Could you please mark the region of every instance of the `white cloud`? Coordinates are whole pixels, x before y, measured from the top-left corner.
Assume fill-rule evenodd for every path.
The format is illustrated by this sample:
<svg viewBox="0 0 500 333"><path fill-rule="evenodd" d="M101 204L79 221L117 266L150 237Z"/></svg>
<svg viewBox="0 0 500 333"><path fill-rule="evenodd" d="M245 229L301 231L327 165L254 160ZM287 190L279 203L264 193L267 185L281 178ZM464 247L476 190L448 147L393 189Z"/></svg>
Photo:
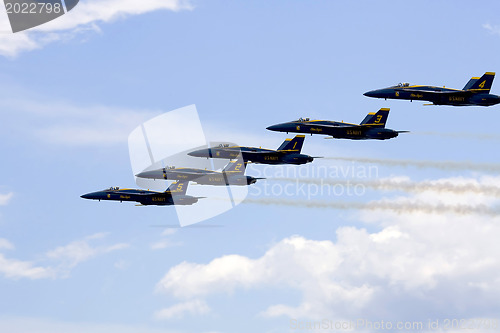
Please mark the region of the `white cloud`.
<svg viewBox="0 0 500 333"><path fill-rule="evenodd" d="M185 314L196 315L209 313L210 309L206 303L202 300L192 300L185 302L179 303L164 309L157 311L154 315L156 319L178 319L183 318Z"/></svg>
<svg viewBox="0 0 500 333"><path fill-rule="evenodd" d="M72 11L52 21L32 29L12 34L6 11L0 11L0 54L9 57L16 57L19 53L30 51L41 48L52 42L70 39L85 31L100 31L98 24L107 23L134 15L139 15L158 10L168 10L173 11L188 10L192 9L192 5L186 0L143 0L139 1L129 0L104 0L84 1L82 0Z"/></svg>
<svg viewBox="0 0 500 333"><path fill-rule="evenodd" d="M81 107L64 102L39 100L25 98L4 99L0 102L0 106L15 112L19 116L16 131L33 137L37 140L51 144L66 145L101 145L122 143L127 142L128 136L137 125L158 114L162 111L124 109L115 107L97 106ZM30 117L30 122L23 121L24 117ZM43 120L43 122L36 121Z"/></svg>
<svg viewBox="0 0 500 333"><path fill-rule="evenodd" d="M183 245L182 244L182 242L177 242L167 238L166 238L161 239L161 240L151 244L150 248L153 250L159 250L171 247L175 247ZM170 236L176 233L177 230L172 228L167 228L160 234L163 236Z"/></svg>
<svg viewBox="0 0 500 333"><path fill-rule="evenodd" d="M0 192L0 206L4 206L8 204L10 200L13 196L13 193L11 192L6 194L1 194Z"/></svg>
<svg viewBox="0 0 500 333"><path fill-rule="evenodd" d="M7 239L1 238L0 239L0 249L5 249L10 250L14 249L14 248L13 244L8 241Z"/></svg>
<svg viewBox="0 0 500 333"><path fill-rule="evenodd" d="M487 30L492 34L500 35L500 26L492 25L488 23L484 24L483 23L482 27Z"/></svg>
<svg viewBox="0 0 500 333"><path fill-rule="evenodd" d="M4 255L0 253L0 271L6 278L10 278L14 279L23 278L36 279L54 277L54 271L50 268L35 266L34 263L27 261L22 261L14 259L9 259L4 257Z"/></svg>
<svg viewBox="0 0 500 333"><path fill-rule="evenodd" d="M118 260L118 261L114 263L114 267L117 269L121 270L125 270L129 268L131 264L130 262L122 259L123 260Z"/></svg>
<svg viewBox="0 0 500 333"><path fill-rule="evenodd" d="M127 248L129 245L124 243L120 243L109 245L94 246L90 243L103 238L107 235L103 233L98 233L70 243L64 246L57 247L53 250L47 252L43 258L38 261L51 261L51 265L44 267L40 266L34 262L7 258L0 252L0 274L2 274L7 278L17 279L20 278L37 279L44 278L64 278L68 277L71 270L79 264L92 258L111 252ZM0 249L13 250L15 246L6 239L0 238Z"/></svg>
<svg viewBox="0 0 500 333"><path fill-rule="evenodd" d="M57 262L59 274L66 277L69 272L69 270L81 263L99 255L105 254L110 252L127 248L129 245L124 243L120 243L108 246L91 246L91 241L104 238L106 234L98 233L87 237L83 239L72 242L64 246L57 247L57 248L46 253L46 257L49 259Z"/></svg>
<svg viewBox="0 0 500 333"><path fill-rule="evenodd" d="M152 244L151 245L151 249L154 250L159 250L167 248L181 246L182 244L182 242L174 242L170 240L166 239L159 241Z"/></svg>
<svg viewBox="0 0 500 333"><path fill-rule="evenodd" d="M483 309L500 309L496 301L500 295L500 243L497 238L500 233L500 216L487 216L473 212L464 213L438 210L442 205L457 206L468 204L490 208L500 205L500 199L495 195L461 192L443 193L442 188L433 186L427 190L396 198L387 198L371 203L398 204L403 201L407 206L432 205L437 209L423 211L416 209L401 211L374 210L359 212L360 219L379 230L372 232L354 227L341 227L336 230L335 240L313 240L300 236L287 237L269 248L262 256L255 259L235 254L219 257L206 264L184 262L171 268L157 285L157 292L167 294L182 300L204 299L213 295L270 287L286 288L298 292L301 296L300 303L294 305L284 304L277 300L261 313L266 317L281 316L319 319L326 316L377 318L388 312L396 318L403 316L414 318L432 313L437 317L454 312L463 317L470 313L479 313ZM474 183L474 179L451 179L437 179L436 184L462 183L467 184ZM491 177L489 184L499 183L500 177ZM485 180L481 178L478 183L483 184Z"/></svg>
<svg viewBox="0 0 500 333"><path fill-rule="evenodd" d="M35 332L38 333L86 333L90 332L95 333L107 333L111 332L130 333L171 333L178 332L180 331L161 328L154 328L143 325L139 325L106 323L78 322L61 321L42 318L30 317L22 317L0 316L0 332L31 333Z"/></svg>
<svg viewBox="0 0 500 333"><path fill-rule="evenodd" d="M178 231L176 229L172 228L165 228L165 230L160 234L163 236L169 236L174 234Z"/></svg>

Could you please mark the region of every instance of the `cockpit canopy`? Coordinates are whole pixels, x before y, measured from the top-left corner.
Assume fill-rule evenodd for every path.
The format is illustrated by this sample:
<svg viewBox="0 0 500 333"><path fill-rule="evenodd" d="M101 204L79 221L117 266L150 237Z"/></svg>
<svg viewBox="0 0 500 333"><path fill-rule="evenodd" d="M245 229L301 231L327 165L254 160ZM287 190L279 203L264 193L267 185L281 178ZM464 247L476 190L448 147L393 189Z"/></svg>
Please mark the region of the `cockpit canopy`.
<svg viewBox="0 0 500 333"><path fill-rule="evenodd" d="M119 190L119 187L111 187L106 190L110 191L114 191Z"/></svg>
<svg viewBox="0 0 500 333"><path fill-rule="evenodd" d="M310 120L310 118L300 118L296 121L299 122L305 122Z"/></svg>
<svg viewBox="0 0 500 333"><path fill-rule="evenodd" d="M399 83L398 82L397 87L406 87L410 86L410 84L406 82L404 83Z"/></svg>

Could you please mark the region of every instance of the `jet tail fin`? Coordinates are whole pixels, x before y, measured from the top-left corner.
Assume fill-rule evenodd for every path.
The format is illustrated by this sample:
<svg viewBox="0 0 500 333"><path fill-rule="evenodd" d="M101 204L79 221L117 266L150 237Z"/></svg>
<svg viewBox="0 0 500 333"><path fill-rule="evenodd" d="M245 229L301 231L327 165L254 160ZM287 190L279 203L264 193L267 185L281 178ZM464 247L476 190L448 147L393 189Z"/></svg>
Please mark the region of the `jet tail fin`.
<svg viewBox="0 0 500 333"><path fill-rule="evenodd" d="M189 183L189 181L178 181L173 183L167 188L166 192L170 192L173 195L184 195L186 194Z"/></svg>
<svg viewBox="0 0 500 333"><path fill-rule="evenodd" d="M245 172L246 163L240 155L237 159L228 163L223 170L223 172L230 172L236 174L244 174Z"/></svg>
<svg viewBox="0 0 500 333"><path fill-rule="evenodd" d="M381 108L378 112L374 113L369 113L363 120L360 124L361 125L366 125L380 127L385 128L385 126L389 113L390 109L388 108Z"/></svg>
<svg viewBox="0 0 500 333"><path fill-rule="evenodd" d="M473 80L477 78L472 78L466 85L463 90L476 91L483 91L489 93L490 90L495 76L495 72L486 72L483 76L471 83L472 79Z"/></svg>
<svg viewBox="0 0 500 333"><path fill-rule="evenodd" d="M300 153L302 148L305 137L305 135L297 135L292 139L286 139L280 146L277 150L280 151L285 151L283 150L291 151L295 151L299 153Z"/></svg>

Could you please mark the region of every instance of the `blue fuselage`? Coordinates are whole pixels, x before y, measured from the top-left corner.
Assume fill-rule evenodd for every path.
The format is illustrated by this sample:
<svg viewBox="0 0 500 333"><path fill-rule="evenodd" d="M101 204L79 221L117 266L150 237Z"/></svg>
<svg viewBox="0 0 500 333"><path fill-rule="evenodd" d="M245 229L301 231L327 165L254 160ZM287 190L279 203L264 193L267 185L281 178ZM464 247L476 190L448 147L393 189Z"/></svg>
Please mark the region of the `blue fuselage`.
<svg viewBox="0 0 500 333"><path fill-rule="evenodd" d="M85 194L81 196L83 199L121 201L132 201L137 202L143 205L190 205L195 203L199 200L195 197L181 194L177 195L173 195L167 191L168 192L159 192L134 189L120 189L116 190L110 189L99 191Z"/></svg>
<svg viewBox="0 0 500 333"><path fill-rule="evenodd" d="M343 139L352 139L356 140L371 139L376 139L383 140L393 138L398 136L398 132L391 129L387 129L382 127L366 126L341 122L320 120L298 121L293 121L270 126L266 129L274 131L313 134L319 134L331 136L334 138Z"/></svg>
<svg viewBox="0 0 500 333"><path fill-rule="evenodd" d="M484 92L476 92L468 90L459 90L442 87L428 86L413 86L401 87L396 86L370 91L363 94L368 97L389 99L418 100L429 101L436 105L468 106L472 105L485 106L490 106L500 103L500 96L495 95Z"/></svg>

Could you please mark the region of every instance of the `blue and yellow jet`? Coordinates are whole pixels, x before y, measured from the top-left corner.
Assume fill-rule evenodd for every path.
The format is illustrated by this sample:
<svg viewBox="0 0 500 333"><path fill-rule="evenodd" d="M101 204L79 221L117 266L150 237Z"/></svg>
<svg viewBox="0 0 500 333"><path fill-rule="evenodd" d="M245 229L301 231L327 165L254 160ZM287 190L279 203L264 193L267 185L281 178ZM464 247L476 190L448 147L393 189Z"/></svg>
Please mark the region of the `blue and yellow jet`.
<svg viewBox="0 0 500 333"><path fill-rule="evenodd" d="M241 156L235 160L229 162L224 169L220 172L208 170L191 168L177 168L173 167L147 171L142 172L136 175L138 177L152 179L179 180L190 181L204 185L249 185L254 184L257 180L263 178L257 178L245 175L246 165Z"/></svg>
<svg viewBox="0 0 500 333"><path fill-rule="evenodd" d="M342 122L322 120L311 120L308 118L301 118L298 120L270 126L266 128L271 131L288 132L296 132L301 133L326 135L331 136L328 138L343 139L352 139L356 140L373 139L383 140L397 137L399 133L403 133L408 131L397 131L385 128L390 109L388 108L381 108L377 113L369 113L360 124L354 124Z"/></svg>
<svg viewBox="0 0 500 333"><path fill-rule="evenodd" d="M221 144L217 147L202 149L190 152L188 155L196 157L233 159L241 155L245 162L251 161L249 162L264 164L294 164L298 165L312 162L314 158L308 155L301 154L301 151L305 137L304 135L298 135L291 139L286 139L277 150L266 149L253 147L235 146Z"/></svg>
<svg viewBox="0 0 500 333"><path fill-rule="evenodd" d="M195 197L186 195L186 193L189 182L176 182L171 184L165 192L160 192L137 189L121 189L117 187L112 187L108 189L100 191L85 194L81 196L83 199L121 201L119 202L128 201L133 201L137 202L141 205L156 205L160 206L173 205L191 205L197 202L202 197Z"/></svg>
<svg viewBox="0 0 500 333"><path fill-rule="evenodd" d="M392 99L417 100L430 101L434 105L471 106L471 105L482 106L490 106L500 103L500 96L490 94L490 90L492 85L495 74L494 72L487 72L481 77L472 77L462 90L442 87L419 85L411 85L408 83L399 83L398 85L382 89L374 90L364 93L365 96L377 98Z"/></svg>

